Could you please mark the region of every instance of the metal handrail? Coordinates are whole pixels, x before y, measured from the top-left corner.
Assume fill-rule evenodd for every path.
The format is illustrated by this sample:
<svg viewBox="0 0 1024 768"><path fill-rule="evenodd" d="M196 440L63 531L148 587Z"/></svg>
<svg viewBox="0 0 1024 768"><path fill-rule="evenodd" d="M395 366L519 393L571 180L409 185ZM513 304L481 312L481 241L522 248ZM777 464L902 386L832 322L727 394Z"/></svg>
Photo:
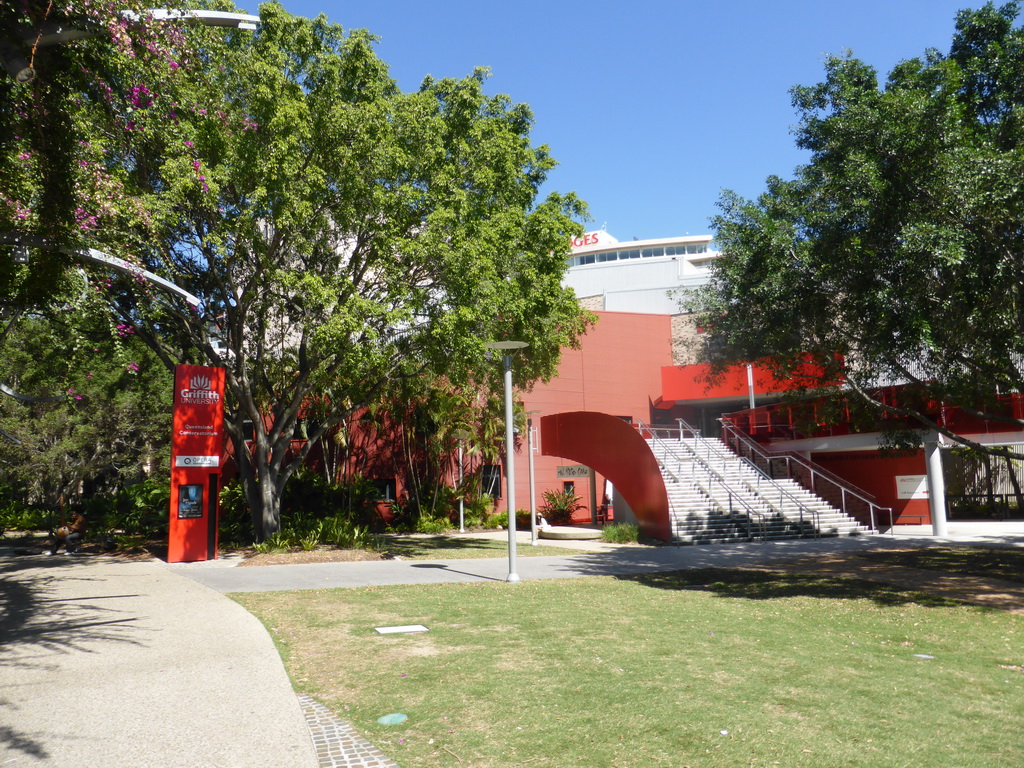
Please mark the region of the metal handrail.
<svg viewBox="0 0 1024 768"><path fill-rule="evenodd" d="M708 460L712 457L724 462L731 458L738 458L746 463L755 473L757 477L756 487L751 485L750 481L741 477L736 481L743 485L747 490L766 502L772 510L776 511L785 519L786 499L798 510L801 525L805 522L804 518L805 514L810 517L811 524L815 532L815 537L820 537L821 520L820 511L816 510L778 484L774 484L774 480L758 466L744 457L738 457L734 454L727 451L720 441L700 438L698 431L697 438L707 450ZM778 507L774 505L771 497L760 488L762 479L773 483L773 491L778 491L779 495ZM679 441L685 448L696 455L693 447L683 442L682 436Z"/></svg>
<svg viewBox="0 0 1024 768"><path fill-rule="evenodd" d="M757 523L761 539L766 536L765 514L752 506L749 502L731 488L726 480L705 461L694 453L695 462L691 462L691 482L707 495L710 501L722 511L726 511L721 502L714 495L712 491L713 486L712 479L717 480L727 495L728 503L728 513L732 516L736 511L733 506L734 499L742 507L747 517L747 535L752 541L755 537L751 525ZM642 436L648 434L653 444L655 456L657 459L657 447L662 446L662 465L678 483L680 479L668 469L667 456L677 457L674 451L670 449L668 441L663 440L659 433L673 433L672 428L653 428L639 421L636 425ZM695 466L698 461L706 471L709 479L705 488L696 478ZM691 428L685 427L681 424L679 430L674 433L679 435L678 444L682 444L682 435L685 430L697 432Z"/></svg>
<svg viewBox="0 0 1024 768"><path fill-rule="evenodd" d="M786 466L786 478L795 480L813 493L819 493L815 480L817 476L840 491L840 510L849 517L858 518L847 507L847 496L852 497L867 505L871 530L877 530L876 509L879 513L888 512L890 534L893 529L893 508L882 506L838 476L795 452L777 453L770 452L742 431L726 418L718 419L722 427L724 441L737 455L744 456L739 447L732 448L732 439L745 448L765 461L769 469L769 477L774 478L773 462L784 461ZM790 466L794 463L810 474L809 485L801 481L800 475L795 476ZM752 463L757 463L745 456Z"/></svg>
<svg viewBox="0 0 1024 768"><path fill-rule="evenodd" d="M778 490L779 496L777 511L785 518L785 507L784 500L790 501L800 512L800 522L804 523L804 513L810 515L816 538L821 535L821 513L803 502L780 485L774 484L774 489ZM700 430L690 426L684 419L676 419L679 424L679 441L683 441L683 435L687 432L707 446L709 459L714 448L715 458L724 462L727 458L736 455L726 452L726 446L719 440L707 440L701 438ZM744 461L755 471L758 477L757 487L753 487L749 481L742 478L739 479L754 495L766 501L770 507L774 508L770 498L762 492L761 485L762 478L774 483L774 479L763 470L755 463L744 457L739 458Z"/></svg>
<svg viewBox="0 0 1024 768"><path fill-rule="evenodd" d="M661 466L663 473L667 473L677 485L681 482L680 478L670 469L666 463L662 462ZM640 422L637 427L643 437L644 428L650 433L652 441L657 442L658 438L654 430ZM668 500L670 511L670 516L676 520L678 511L669 497ZM655 452L655 459L657 457Z"/></svg>

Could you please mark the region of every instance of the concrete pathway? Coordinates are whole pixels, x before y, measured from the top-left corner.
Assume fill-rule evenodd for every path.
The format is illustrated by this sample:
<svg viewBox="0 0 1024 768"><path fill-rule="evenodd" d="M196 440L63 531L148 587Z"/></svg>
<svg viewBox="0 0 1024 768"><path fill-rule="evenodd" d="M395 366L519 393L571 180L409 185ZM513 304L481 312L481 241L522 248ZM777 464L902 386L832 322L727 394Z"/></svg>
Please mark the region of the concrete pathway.
<svg viewBox="0 0 1024 768"><path fill-rule="evenodd" d="M853 553L876 547L930 546L953 542L988 543L999 546L1024 546L1024 524L950 525L949 536L936 540L923 525L892 535L811 539L771 542L748 542L703 546L620 546L588 541L557 542L544 540L543 544L588 551L584 554L517 558L516 571L522 580L629 574L686 568L751 566L813 556L818 553ZM487 581L505 581L509 572L508 558L458 560L398 560L306 564L235 568L211 567L205 565L173 566L180 573L222 593L359 587L377 585ZM517 548L521 551L530 546L527 533L517 536ZM507 533L483 534L489 538L507 540ZM480 533L466 536L481 538Z"/></svg>
<svg viewBox="0 0 1024 768"><path fill-rule="evenodd" d="M235 568L232 560L197 564L130 563L97 556L58 557L20 556L0 546L0 766L62 768L362 768L396 765L313 699L295 696L272 641L258 621L222 593L396 584L506 580L508 559L362 562ZM691 547L614 546L595 542L543 542L588 552L563 556L518 558L516 568L523 580L637 573L680 568L750 566L836 553L855 553L871 547L924 547L955 542L1024 547L1024 523L950 526L949 536L939 541L926 528L901 529L898 535ZM530 547L522 534L518 546Z"/></svg>
<svg viewBox="0 0 1024 768"><path fill-rule="evenodd" d="M303 714L276 650L261 623L233 601L164 567L150 563L130 563L94 556L17 556L0 548L0 766L74 768L271 768L315 768L318 764Z"/></svg>

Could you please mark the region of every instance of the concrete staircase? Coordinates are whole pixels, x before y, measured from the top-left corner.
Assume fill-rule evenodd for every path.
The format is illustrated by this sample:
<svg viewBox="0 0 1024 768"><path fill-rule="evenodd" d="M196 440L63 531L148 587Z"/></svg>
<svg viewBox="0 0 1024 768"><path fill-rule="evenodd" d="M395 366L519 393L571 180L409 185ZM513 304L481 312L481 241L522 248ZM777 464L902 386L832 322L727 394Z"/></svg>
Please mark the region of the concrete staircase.
<svg viewBox="0 0 1024 768"><path fill-rule="evenodd" d="M659 463L668 493L673 538L674 542L698 544L757 539L782 539L827 536L860 535L874 532L833 507L792 480L772 480L748 461L737 456L720 440L695 436L681 438L648 438L647 442Z"/></svg>

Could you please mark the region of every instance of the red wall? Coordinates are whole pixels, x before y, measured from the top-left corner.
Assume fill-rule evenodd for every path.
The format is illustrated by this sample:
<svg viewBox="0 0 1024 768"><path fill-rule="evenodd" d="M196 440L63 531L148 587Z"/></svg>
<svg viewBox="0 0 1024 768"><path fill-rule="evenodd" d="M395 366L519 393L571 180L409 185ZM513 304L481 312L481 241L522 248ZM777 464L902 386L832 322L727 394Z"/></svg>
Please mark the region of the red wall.
<svg viewBox="0 0 1024 768"><path fill-rule="evenodd" d="M548 384L539 384L530 392L516 394L524 403L526 411L540 411L534 415L536 503L539 508L544 490L561 491L563 481L556 477L557 466L575 464L568 459L541 455L540 419L545 416L572 411L593 411L650 423L652 416L652 404L661 396L661 367L672 363L671 320L670 316L612 312L597 312L598 320L583 339L579 350L564 349L558 373ZM515 462L517 506L527 510L529 503L529 480L526 441L521 439ZM591 519L589 485L587 479L576 479L574 490L588 508L574 518L580 523ZM601 504L604 491L604 476L597 477L597 503Z"/></svg>
<svg viewBox="0 0 1024 768"><path fill-rule="evenodd" d="M657 460L638 431L620 419L606 414L585 411L564 413L543 417L544 452L574 459L613 480L618 493L629 503L644 536L666 540L671 539L668 498Z"/></svg>
<svg viewBox="0 0 1024 768"><path fill-rule="evenodd" d="M698 401L703 399L747 397L749 391L746 364L734 365L718 376L712 376L710 367L707 363L682 366L672 365L661 369L661 396L666 401ZM795 370L793 376L785 381L779 381L767 367L755 362L753 366L754 389L757 394L779 393L822 384L823 368L810 363L804 363Z"/></svg>
<svg viewBox="0 0 1024 768"><path fill-rule="evenodd" d="M893 508L896 524L931 524L928 499L898 499L896 489L896 475L925 475L926 471L924 453L920 452L909 456L883 457L876 451L847 451L849 452L813 453L811 459L818 464L872 495L880 505Z"/></svg>

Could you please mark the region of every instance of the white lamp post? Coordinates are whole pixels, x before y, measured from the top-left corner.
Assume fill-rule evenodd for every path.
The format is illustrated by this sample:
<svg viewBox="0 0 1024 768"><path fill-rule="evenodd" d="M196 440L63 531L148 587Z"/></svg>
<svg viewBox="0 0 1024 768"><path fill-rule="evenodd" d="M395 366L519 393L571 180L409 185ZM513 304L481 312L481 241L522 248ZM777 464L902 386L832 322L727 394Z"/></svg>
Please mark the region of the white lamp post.
<svg viewBox="0 0 1024 768"><path fill-rule="evenodd" d="M531 532L531 546L537 546L536 514L535 503L535 484L533 446L533 416L541 412L533 410L527 412L527 440L528 456L529 478L529 504Z"/></svg>
<svg viewBox="0 0 1024 768"><path fill-rule="evenodd" d="M521 580L516 570L516 533L514 473L514 454L513 435L514 431L512 393L511 352L529 346L526 342L518 341L489 342L483 346L489 349L502 351L504 364L504 393L506 440L506 476L508 519L508 543L509 571L506 581L515 584Z"/></svg>
<svg viewBox="0 0 1024 768"><path fill-rule="evenodd" d="M464 469L464 456L463 447L464 441L471 436L470 432L465 429L457 429L452 434L458 441L458 469L459 499L459 529L460 533L465 533L464 516L464 495L463 491Z"/></svg>

